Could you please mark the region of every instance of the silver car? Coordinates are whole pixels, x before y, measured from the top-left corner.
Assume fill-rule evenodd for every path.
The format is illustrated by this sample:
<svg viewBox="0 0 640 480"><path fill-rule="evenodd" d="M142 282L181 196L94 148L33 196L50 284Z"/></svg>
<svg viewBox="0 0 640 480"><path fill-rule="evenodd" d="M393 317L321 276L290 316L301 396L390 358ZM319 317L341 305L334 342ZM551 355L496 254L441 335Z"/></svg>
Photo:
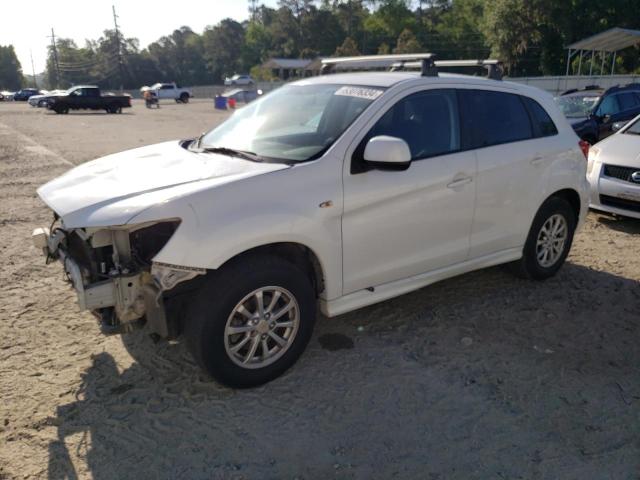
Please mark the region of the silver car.
<svg viewBox="0 0 640 480"><path fill-rule="evenodd" d="M590 148L587 171L587 175L590 185L590 207L596 210L634 218L640 219L640 116L638 116L614 134Z"/></svg>

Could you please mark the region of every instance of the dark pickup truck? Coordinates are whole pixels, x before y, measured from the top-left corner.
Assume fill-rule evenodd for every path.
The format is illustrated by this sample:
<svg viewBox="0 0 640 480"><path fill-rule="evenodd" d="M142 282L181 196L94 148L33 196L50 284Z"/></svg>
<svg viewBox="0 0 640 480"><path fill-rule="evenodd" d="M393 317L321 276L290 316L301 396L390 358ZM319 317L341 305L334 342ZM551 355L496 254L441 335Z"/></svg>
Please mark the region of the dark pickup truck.
<svg viewBox="0 0 640 480"><path fill-rule="evenodd" d="M621 123L627 122L640 114L640 84L630 84L622 86L616 86L606 89L595 86L589 86L579 89L575 89L565 92L556 98L556 102L571 124L577 135L591 144L595 143L614 133Z"/></svg>
<svg viewBox="0 0 640 480"><path fill-rule="evenodd" d="M69 90L62 95L57 95L48 99L48 109L55 111L58 114L65 114L72 110L104 110L108 113L121 113L123 108L131 107L131 97L127 95L119 96L111 94L101 95L100 89L95 86L78 86Z"/></svg>

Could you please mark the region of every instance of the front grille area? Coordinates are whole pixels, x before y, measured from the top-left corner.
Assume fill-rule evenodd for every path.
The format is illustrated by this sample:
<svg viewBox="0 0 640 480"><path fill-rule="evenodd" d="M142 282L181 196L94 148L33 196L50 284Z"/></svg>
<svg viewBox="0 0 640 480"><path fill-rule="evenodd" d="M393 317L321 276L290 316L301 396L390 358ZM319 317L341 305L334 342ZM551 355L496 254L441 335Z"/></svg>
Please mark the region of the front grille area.
<svg viewBox="0 0 640 480"><path fill-rule="evenodd" d="M610 165L604 164L604 175L608 177L616 178L627 182L636 183L631 179L631 175L635 172L640 171L640 168L634 167L629 167Z"/></svg>
<svg viewBox="0 0 640 480"><path fill-rule="evenodd" d="M621 198L604 195L600 195L600 203L603 205L636 212L640 212L640 202Z"/></svg>

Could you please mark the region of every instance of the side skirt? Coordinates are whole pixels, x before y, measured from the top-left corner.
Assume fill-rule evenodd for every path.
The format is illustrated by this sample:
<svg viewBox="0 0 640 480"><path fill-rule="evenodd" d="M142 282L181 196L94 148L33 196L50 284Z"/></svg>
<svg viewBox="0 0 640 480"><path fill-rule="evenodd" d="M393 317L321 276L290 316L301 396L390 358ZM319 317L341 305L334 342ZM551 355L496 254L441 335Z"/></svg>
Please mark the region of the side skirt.
<svg viewBox="0 0 640 480"><path fill-rule="evenodd" d="M329 317L333 317L370 305L390 299L416 290L439 281L472 271L481 269L517 260L522 257L522 247L517 247L463 262L447 267L399 280L375 286L371 290L367 289L357 291L332 300L320 299L320 308L323 314Z"/></svg>

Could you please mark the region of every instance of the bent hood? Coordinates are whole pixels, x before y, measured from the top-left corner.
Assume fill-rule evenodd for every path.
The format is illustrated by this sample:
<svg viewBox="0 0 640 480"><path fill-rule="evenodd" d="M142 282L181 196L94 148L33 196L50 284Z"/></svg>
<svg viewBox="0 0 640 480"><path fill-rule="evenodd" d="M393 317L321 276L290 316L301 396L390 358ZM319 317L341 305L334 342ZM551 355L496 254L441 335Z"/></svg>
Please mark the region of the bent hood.
<svg viewBox="0 0 640 480"><path fill-rule="evenodd" d="M93 224L123 224L146 208L201 189L205 180L209 188L257 175L287 168L285 164L258 163L234 157L209 153L195 153L181 147L178 141L172 141L110 155L81 165L40 187L37 192L41 199L62 218L68 227L80 226L87 227Z"/></svg>

